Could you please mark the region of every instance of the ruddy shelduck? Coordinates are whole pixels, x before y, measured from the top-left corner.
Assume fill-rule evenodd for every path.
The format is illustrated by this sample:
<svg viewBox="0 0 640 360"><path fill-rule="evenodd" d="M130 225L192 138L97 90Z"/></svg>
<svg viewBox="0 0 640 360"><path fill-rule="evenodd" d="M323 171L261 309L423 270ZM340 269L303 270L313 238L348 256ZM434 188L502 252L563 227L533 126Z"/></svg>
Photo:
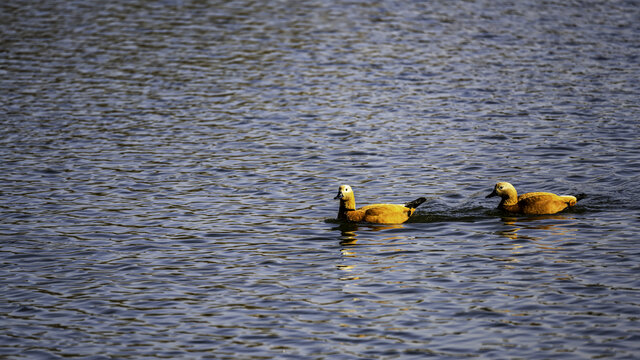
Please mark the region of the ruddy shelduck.
<svg viewBox="0 0 640 360"><path fill-rule="evenodd" d="M340 204L337 219L352 222L362 222L382 224L400 224L406 222L414 213L416 208L426 200L423 196L404 205L390 204L375 204L369 205L356 209L355 197L352 188L348 185L340 185L338 195L334 198L340 200Z"/></svg>
<svg viewBox="0 0 640 360"><path fill-rule="evenodd" d="M552 193L544 192L536 192L526 193L519 196L514 186L507 182L498 182L495 186L493 192L486 196L487 198L495 196L499 196L502 199L498 206L499 209L509 212L514 213L531 215L554 214L575 205L578 200L575 196L566 195L560 196Z"/></svg>

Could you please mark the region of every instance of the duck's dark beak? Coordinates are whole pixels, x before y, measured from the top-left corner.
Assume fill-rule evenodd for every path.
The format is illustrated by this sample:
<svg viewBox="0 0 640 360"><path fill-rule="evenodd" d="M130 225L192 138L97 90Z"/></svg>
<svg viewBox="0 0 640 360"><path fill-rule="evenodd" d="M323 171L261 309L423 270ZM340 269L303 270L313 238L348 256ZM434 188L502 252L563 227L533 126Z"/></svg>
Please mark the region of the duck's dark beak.
<svg viewBox="0 0 640 360"><path fill-rule="evenodd" d="M493 192L492 192L484 198L489 198L491 197L498 196L498 195L495 189L494 188Z"/></svg>
<svg viewBox="0 0 640 360"><path fill-rule="evenodd" d="M343 197L343 195L340 191L337 196L333 198L336 199L342 199Z"/></svg>

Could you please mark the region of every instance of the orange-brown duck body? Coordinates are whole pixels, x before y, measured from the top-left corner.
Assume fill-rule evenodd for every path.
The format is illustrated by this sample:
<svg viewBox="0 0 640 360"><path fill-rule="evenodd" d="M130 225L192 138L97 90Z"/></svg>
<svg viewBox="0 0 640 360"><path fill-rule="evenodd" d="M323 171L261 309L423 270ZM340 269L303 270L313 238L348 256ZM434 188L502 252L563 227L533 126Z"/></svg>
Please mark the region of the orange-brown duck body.
<svg viewBox="0 0 640 360"><path fill-rule="evenodd" d="M493 192L486 197L498 196L502 199L498 206L499 209L513 213L531 215L554 214L564 210L569 207L574 206L578 200L575 196L566 195L560 196L552 193L544 192L536 192L526 193L519 196L514 186L507 182L500 182L495 185Z"/></svg>
<svg viewBox="0 0 640 360"><path fill-rule="evenodd" d="M349 185L340 185L338 194L334 199L340 199L340 203L337 220L353 222L362 222L382 224L400 224L406 222L414 213L416 208L427 199L421 197L405 205L389 204L375 204L369 205L356 209L355 197L353 191Z"/></svg>

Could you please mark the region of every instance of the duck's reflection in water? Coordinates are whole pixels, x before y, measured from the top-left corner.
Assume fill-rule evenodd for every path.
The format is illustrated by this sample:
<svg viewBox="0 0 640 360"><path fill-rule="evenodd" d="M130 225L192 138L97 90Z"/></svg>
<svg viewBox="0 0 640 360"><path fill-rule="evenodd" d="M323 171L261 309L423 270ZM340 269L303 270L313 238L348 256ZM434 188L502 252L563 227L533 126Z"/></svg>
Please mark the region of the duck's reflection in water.
<svg viewBox="0 0 640 360"><path fill-rule="evenodd" d="M517 263L522 255L534 252L554 253L563 250L563 245L569 241L575 239L577 235L578 228L573 225L577 224L571 216L557 215L532 216L528 217L501 217L502 222L506 228L495 233L512 241L502 244L510 250L511 256L495 258L495 260ZM558 259L553 261L562 261Z"/></svg>
<svg viewBox="0 0 640 360"><path fill-rule="evenodd" d="M514 240L519 239L526 239L536 241L546 237L552 236L557 240L565 240L568 238L573 239L577 228L570 226L574 224L573 218L562 215L545 215L541 216L519 217L502 217L501 219L504 225L509 228L495 232L500 235ZM528 234L521 234L525 232Z"/></svg>
<svg viewBox="0 0 640 360"><path fill-rule="evenodd" d="M358 230L367 231L371 231L375 232L385 230L394 229L398 229L403 228L402 224L383 225L375 224L344 223L340 225L335 229L341 231L340 241L340 245L344 246L355 245L357 241L357 235ZM387 239L392 239L396 237L394 237L384 238Z"/></svg>
<svg viewBox="0 0 640 360"><path fill-rule="evenodd" d="M402 224L392 225L366 224L350 223L345 223L340 225L335 229L340 231L339 243L341 247L340 250L343 260L357 257L358 233L369 232L376 232L386 230L403 228ZM351 272L357 267L352 263L350 264L338 264L337 267L340 271ZM390 236L376 240L384 242L400 238L397 236ZM347 276L342 276L340 280L356 280L360 277L352 275Z"/></svg>

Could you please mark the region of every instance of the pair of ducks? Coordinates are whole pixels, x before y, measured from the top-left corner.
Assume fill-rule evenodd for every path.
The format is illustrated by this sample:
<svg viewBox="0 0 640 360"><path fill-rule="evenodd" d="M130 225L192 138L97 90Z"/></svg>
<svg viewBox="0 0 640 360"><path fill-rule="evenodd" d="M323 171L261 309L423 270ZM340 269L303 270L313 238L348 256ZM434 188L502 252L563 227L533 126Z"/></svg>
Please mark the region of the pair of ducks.
<svg viewBox="0 0 640 360"><path fill-rule="evenodd" d="M363 222L383 224L400 224L408 220L414 213L417 207L427 200L423 196L404 205L388 204L373 204L356 209L355 199L353 191L349 185L340 185L338 194L334 199L340 199L340 205L337 219L352 222ZM512 213L532 215L554 214L576 204L578 200L575 196L560 196L552 193L542 192L526 193L518 196L515 187L507 182L498 182L488 197L500 196L502 200L497 208Z"/></svg>

